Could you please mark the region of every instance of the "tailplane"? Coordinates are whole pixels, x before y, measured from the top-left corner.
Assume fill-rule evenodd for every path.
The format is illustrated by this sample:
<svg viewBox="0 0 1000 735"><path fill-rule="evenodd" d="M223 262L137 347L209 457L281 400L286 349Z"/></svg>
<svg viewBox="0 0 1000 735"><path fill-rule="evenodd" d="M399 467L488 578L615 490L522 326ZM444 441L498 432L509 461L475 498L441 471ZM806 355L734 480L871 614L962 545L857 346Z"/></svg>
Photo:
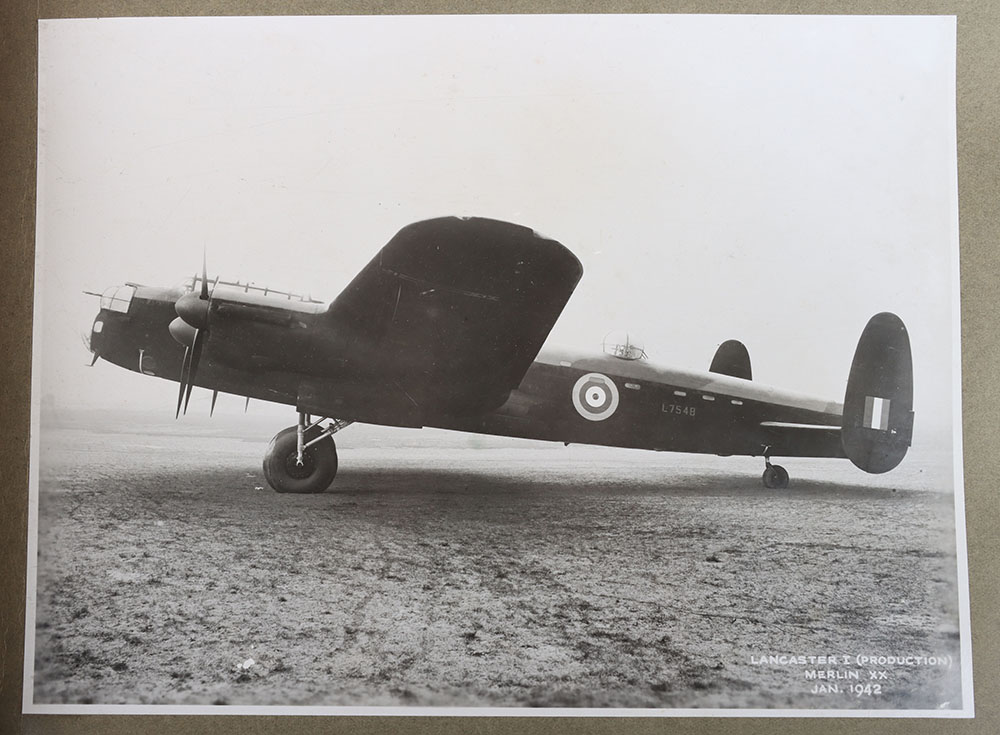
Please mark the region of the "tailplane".
<svg viewBox="0 0 1000 735"><path fill-rule="evenodd" d="M911 443L913 423L913 385L912 360L908 333L901 319L893 313L883 312L870 319L859 340L849 375L843 410L841 440L845 454L859 468L870 473L884 473L896 467L904 457Z"/></svg>

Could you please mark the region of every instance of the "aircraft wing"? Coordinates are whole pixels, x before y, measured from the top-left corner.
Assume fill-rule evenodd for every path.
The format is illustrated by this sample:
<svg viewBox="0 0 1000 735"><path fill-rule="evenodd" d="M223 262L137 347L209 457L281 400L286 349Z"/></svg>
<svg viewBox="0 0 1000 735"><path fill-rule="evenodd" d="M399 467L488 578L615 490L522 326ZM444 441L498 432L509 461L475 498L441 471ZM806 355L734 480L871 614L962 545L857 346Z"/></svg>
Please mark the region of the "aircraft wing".
<svg viewBox="0 0 1000 735"><path fill-rule="evenodd" d="M582 264L566 247L523 226L488 219L447 217L410 224L393 237L330 305L327 315L332 352L347 355L342 371L326 385L306 386L302 404L319 403L333 391L340 415L378 418L389 423L416 424L429 417L472 415L499 407L521 380L582 276Z"/></svg>

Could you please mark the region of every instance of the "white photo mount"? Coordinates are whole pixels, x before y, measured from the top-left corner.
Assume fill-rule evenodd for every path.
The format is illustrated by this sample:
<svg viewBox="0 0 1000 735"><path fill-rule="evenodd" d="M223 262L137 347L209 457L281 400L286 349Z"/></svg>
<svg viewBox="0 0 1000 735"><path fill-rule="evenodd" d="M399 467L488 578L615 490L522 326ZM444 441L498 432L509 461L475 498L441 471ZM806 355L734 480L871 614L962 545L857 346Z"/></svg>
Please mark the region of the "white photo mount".
<svg viewBox="0 0 1000 735"><path fill-rule="evenodd" d="M58 20L40 22L38 206L25 712L563 715L972 716L971 652L962 489L954 107L955 20L942 17L498 16L447 17ZM482 619L461 634L430 636L438 612L401 580L372 582L371 630L347 619L334 622L328 660L286 666L298 648L213 648L208 632L246 626L237 610L203 621L180 603L189 594L210 609L219 593L177 573L186 524L202 519L201 539L218 529L198 506L212 497L202 488L177 509L170 469L183 470L184 423L165 431L169 386L101 364L87 372L78 342L97 306L80 292L134 280L171 284L193 272L203 248L227 278L274 279L273 285L330 299L400 226L438 214L482 214L525 224L567 243L585 264L585 276L553 333L553 340L600 351L601 336L625 321L656 360L701 369L717 343L734 336L752 344L756 372L774 383L837 399L858 331L870 313L891 308L905 315L914 343L916 423L913 448L898 473L869 478L820 461L804 471L807 489L778 500L725 489L747 466L738 460L567 449L568 463L520 444L475 446L418 432L403 462L428 462L444 477L464 462L483 485L496 488L495 457L505 458L518 483L532 483L527 463L596 498L595 471L624 475L574 535L551 537L583 543L566 561L562 544L533 551L549 578L568 573L569 586L540 585L539 601L517 597L534 579L525 566L500 571L519 585L490 587L473 557L456 556L477 579L445 599L461 607L489 592ZM580 565L609 569L594 529L618 512L629 482L642 501L631 541L654 534L665 557L619 557L625 579L585 575ZM430 634L426 654L384 688L350 672ZM489 629L488 619L540 613L544 601L564 619L545 642L526 639L523 627ZM813 590L786 619L768 621L767 576ZM212 654L162 661L149 642L176 625ZM376 432L358 438L357 464L391 504L399 495L374 481L381 441L411 441ZM205 436L194 438L190 457L206 478L243 457L229 435L200 466ZM662 498L652 491L655 478L711 477L704 503L689 504L691 485L668 479ZM83 431L109 460L102 470L70 452ZM268 557L269 538L253 535L228 547L251 561ZM391 514L368 516L402 548L416 548ZM122 498L120 484L155 475L165 485ZM634 659L600 688L616 644ZM336 611L318 583L304 586L306 601ZM391 600L409 601L400 627L389 625ZM755 510L737 520L719 513L732 501ZM61 596L71 558L81 587ZM336 497L328 508L331 534L345 516ZM870 427L881 426L885 402L873 395ZM257 491L249 476L245 487L226 486L230 500ZM256 498L258 512L302 519ZM125 561L113 542L119 533L137 555ZM344 559L357 552L363 568L373 550L336 548ZM124 432L108 411L133 410ZM297 614L267 609L274 620L295 620ZM523 548L513 545L507 559L523 564ZM681 524L652 524L652 510ZM104 537L104 554L81 553ZM235 571L215 566L220 584ZM702 605L678 596L688 586ZM919 629L934 643L915 647Z"/></svg>

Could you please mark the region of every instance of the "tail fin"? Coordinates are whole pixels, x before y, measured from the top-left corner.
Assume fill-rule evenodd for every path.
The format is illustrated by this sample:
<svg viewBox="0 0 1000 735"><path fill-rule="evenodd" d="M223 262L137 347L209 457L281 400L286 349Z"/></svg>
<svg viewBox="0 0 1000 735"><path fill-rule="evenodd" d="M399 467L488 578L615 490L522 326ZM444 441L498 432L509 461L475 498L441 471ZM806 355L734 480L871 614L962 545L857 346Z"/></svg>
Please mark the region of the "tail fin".
<svg viewBox="0 0 1000 735"><path fill-rule="evenodd" d="M911 349L906 327L898 316L884 311L870 319L859 340L848 380L843 409L841 439L844 452L857 467L869 473L884 473L896 467L904 457L911 442L913 423L913 382Z"/></svg>
<svg viewBox="0 0 1000 735"><path fill-rule="evenodd" d="M727 375L748 380L752 379L751 363L747 348L739 340L728 340L719 346L712 361L709 371L714 373Z"/></svg>

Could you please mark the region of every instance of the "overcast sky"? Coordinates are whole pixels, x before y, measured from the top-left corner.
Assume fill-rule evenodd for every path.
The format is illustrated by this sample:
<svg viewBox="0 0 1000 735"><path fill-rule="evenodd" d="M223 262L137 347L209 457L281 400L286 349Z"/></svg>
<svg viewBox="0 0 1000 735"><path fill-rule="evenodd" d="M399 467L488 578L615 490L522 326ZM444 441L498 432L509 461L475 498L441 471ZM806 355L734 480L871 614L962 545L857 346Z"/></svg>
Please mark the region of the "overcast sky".
<svg viewBox="0 0 1000 735"><path fill-rule="evenodd" d="M717 344L732 337L747 343L758 381L841 401L857 338L870 315L887 309L900 315L910 329L915 361L917 433L950 427L953 386L957 210L955 128L955 24L953 18L586 16L51 20L40 22L38 274L42 390L64 406L105 404L173 411L176 385L100 363L90 371L83 341L99 305L83 293L126 281L172 285L197 271L206 246L210 273L333 299L382 244L408 222L449 214L486 216L525 224L564 243L584 262L585 274L549 342L598 351L605 332L623 328L641 337L653 362L706 370Z"/></svg>

